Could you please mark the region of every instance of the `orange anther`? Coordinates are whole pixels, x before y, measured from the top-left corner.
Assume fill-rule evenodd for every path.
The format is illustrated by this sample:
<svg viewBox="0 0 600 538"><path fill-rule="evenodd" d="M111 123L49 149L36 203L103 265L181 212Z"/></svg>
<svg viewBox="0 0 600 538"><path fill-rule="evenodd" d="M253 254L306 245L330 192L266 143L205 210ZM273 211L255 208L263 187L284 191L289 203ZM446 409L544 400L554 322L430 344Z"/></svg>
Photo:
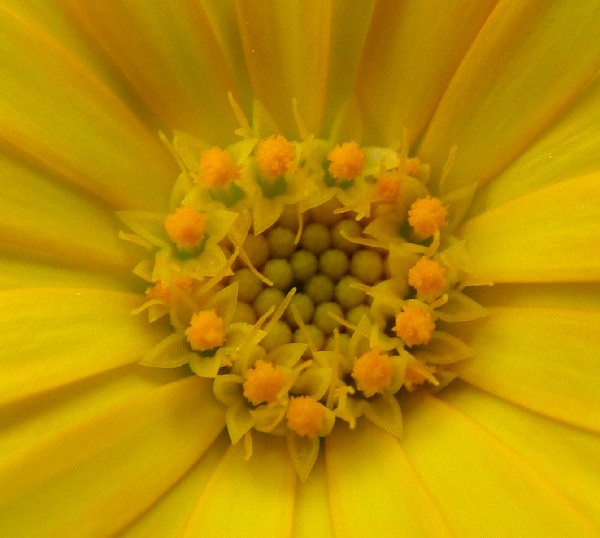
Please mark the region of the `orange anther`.
<svg viewBox="0 0 600 538"><path fill-rule="evenodd" d="M385 172L377 178L377 191L379 198L387 202L394 202L400 193L401 189L398 175L391 172Z"/></svg>
<svg viewBox="0 0 600 538"><path fill-rule="evenodd" d="M441 294L445 286L445 277L446 271L444 267L436 261L425 257L422 257L408 272L408 282L417 292L418 296L428 301L432 301Z"/></svg>
<svg viewBox="0 0 600 538"><path fill-rule="evenodd" d="M432 335L435 328L435 324L429 311L415 306L405 306L401 312L397 314L395 319L396 323L393 329L397 336L402 339L405 345L409 347L428 343Z"/></svg>
<svg viewBox="0 0 600 538"><path fill-rule="evenodd" d="M285 377L283 372L280 367L276 366L269 362L260 359L255 362L255 366L245 372L245 380L243 384L243 395L254 405L258 405L264 402L273 403L277 401L280 392L285 384Z"/></svg>
<svg viewBox="0 0 600 538"><path fill-rule="evenodd" d="M356 358L352 372L352 376L356 381L358 389L362 391L366 397L370 397L377 393L381 393L391 384L393 372L393 364L389 355L380 353L378 350L374 349Z"/></svg>
<svg viewBox="0 0 600 538"><path fill-rule="evenodd" d="M447 209L443 204L441 200L435 197L428 196L417 200L412 204L408 214L408 221L417 237L424 239L432 236L445 225L448 213Z"/></svg>
<svg viewBox="0 0 600 538"><path fill-rule="evenodd" d="M356 142L351 141L335 146L329 153L327 157L330 162L329 171L332 177L341 181L353 180L361 174L365 163L365 153Z"/></svg>
<svg viewBox="0 0 600 538"><path fill-rule="evenodd" d="M410 175L413 175L417 173L420 167L420 159L416 157L411 158L407 159L406 164L406 173Z"/></svg>
<svg viewBox="0 0 600 538"><path fill-rule="evenodd" d="M223 320L214 310L204 310L194 314L191 319L190 325L185 331L186 336L191 348L197 351L206 351L220 346L224 343L226 334Z"/></svg>
<svg viewBox="0 0 600 538"><path fill-rule="evenodd" d="M205 235L206 229L206 223L204 215L191 207L187 206L181 206L173 213L167 216L164 223L167 233L175 245L181 250L192 250L199 246Z"/></svg>
<svg viewBox="0 0 600 538"><path fill-rule="evenodd" d="M281 135L269 137L261 142L258 147L256 157L260 172L263 177L267 179L274 180L295 168L294 163L296 152L295 145Z"/></svg>
<svg viewBox="0 0 600 538"><path fill-rule="evenodd" d="M206 188L217 186L223 186L238 178L240 174L240 167L234 163L232 157L228 152L217 147L211 147L201 153L199 165L199 178Z"/></svg>
<svg viewBox="0 0 600 538"><path fill-rule="evenodd" d="M311 438L315 438L324 425L325 415L325 409L323 405L310 396L300 396L291 399L286 415L288 427L299 436L307 436Z"/></svg>

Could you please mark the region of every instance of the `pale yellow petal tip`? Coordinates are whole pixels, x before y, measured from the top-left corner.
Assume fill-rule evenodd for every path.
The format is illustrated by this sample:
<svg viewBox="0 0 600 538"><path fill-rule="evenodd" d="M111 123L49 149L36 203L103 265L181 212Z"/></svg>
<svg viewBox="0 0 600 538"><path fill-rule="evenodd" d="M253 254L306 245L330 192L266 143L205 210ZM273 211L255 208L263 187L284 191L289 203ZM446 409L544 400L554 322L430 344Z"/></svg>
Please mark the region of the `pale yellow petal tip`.
<svg viewBox="0 0 600 538"><path fill-rule="evenodd" d="M145 356L143 364L165 368L187 363L196 375L213 379L214 395L222 404L231 442L243 441L248 458L253 453L253 431L287 437L289 454L301 479L305 481L319 454L319 439L328 435L338 419L353 427L362 416L398 438L402 435L402 414L397 398L401 391L433 390L451 379L452 364L470 355L469 348L446 331L446 325L477 317L483 310L460 291L467 276L459 262L458 241L450 235L452 211L466 196L450 193L442 199L431 194L425 184L427 165L408 153L406 142L399 149L361 146L355 141L318 140L306 133L301 141L291 141L279 134L256 137L262 126L250 125L234 102L242 141L225 148L210 146L180 133L172 148L185 172L172 189L172 210L167 216L127 213L123 219L135 232L125 237L151 250L153 257L138 264L135 272L150 283L144 303L135 312L148 311L150 322L166 316L174 331ZM265 112L259 107L254 120L265 121Z"/></svg>

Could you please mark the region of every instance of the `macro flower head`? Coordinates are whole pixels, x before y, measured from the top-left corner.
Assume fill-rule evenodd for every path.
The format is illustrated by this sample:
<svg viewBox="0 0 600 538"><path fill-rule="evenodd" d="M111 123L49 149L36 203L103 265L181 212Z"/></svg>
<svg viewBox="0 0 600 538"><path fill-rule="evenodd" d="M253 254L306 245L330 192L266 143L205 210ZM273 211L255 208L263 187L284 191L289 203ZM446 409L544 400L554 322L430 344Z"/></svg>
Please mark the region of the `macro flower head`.
<svg viewBox="0 0 600 538"><path fill-rule="evenodd" d="M408 0L260 2L256 0L175 2L53 0L42 5L24 0L0 6L0 106L2 171L0 177L1 325L0 534L8 536L507 536L597 536L600 532L597 496L600 464L599 313L600 248L600 9L596 3Z"/></svg>

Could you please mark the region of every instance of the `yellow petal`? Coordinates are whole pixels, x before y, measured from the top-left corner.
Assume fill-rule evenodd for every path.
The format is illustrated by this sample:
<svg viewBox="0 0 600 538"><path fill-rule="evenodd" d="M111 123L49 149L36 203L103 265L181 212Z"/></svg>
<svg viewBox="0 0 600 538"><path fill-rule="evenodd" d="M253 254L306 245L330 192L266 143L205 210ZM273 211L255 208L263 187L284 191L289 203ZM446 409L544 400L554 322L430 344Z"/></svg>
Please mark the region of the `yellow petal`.
<svg viewBox="0 0 600 538"><path fill-rule="evenodd" d="M599 480L593 469L600 469L600 437L529 412L519 407L456 381L450 389L440 394L440 398L447 402L471 419L476 421L500 439L563 491L577 506L580 510L589 515L600 530L600 505L597 501Z"/></svg>
<svg viewBox="0 0 600 538"><path fill-rule="evenodd" d="M532 307L586 309L596 310L600 302L600 283L589 283L578 283L504 284L496 284L492 286L485 286L469 289L469 296L475 299L478 303L487 307Z"/></svg>
<svg viewBox="0 0 600 538"><path fill-rule="evenodd" d="M411 141L417 138L431 116L456 68L497 0L473 2L462 0L446 2L412 0L399 3L395 0L387 0L377 3L363 53L363 58L358 76L357 91L367 119L369 133L375 133L368 141L389 144L401 141L403 127L407 129ZM449 141L441 149L445 154L454 142Z"/></svg>
<svg viewBox="0 0 600 538"><path fill-rule="evenodd" d="M600 257L598 225L600 221L600 172L560 182L528 194L497 207L467 222L457 234L466 241L470 256L469 271L477 278L499 282L556 282L600 280Z"/></svg>
<svg viewBox="0 0 600 538"><path fill-rule="evenodd" d="M600 310L572 310L565 308L508 308L490 308L490 316L471 327L471 335L466 334L467 328L456 324L456 332L466 332L463 336L475 352L475 356L454 365L453 369L462 379L484 390L547 416L600 433L600 363L598 359L600 352Z"/></svg>
<svg viewBox="0 0 600 538"><path fill-rule="evenodd" d="M183 535L192 537L203 536L211 537L242 536L246 538L262 538L266 536L289 536L292 526L296 476L287 451L285 440L255 433L253 437L254 447L252 457L246 461L244 457L244 447L242 442L230 447L218 465L198 500L196 506Z"/></svg>
<svg viewBox="0 0 600 538"><path fill-rule="evenodd" d="M372 536L446 536L451 534L439 514L437 507L428 494L427 490L412 467L402 448L402 443L382 429L362 420L354 432L343 426L335 429L326 440L326 468L329 487L329 500L335 535L346 538Z"/></svg>
<svg viewBox="0 0 600 538"><path fill-rule="evenodd" d="M170 2L168 6L140 1L125 2L68 2L78 24L84 27L99 44L150 108L169 129L181 129L204 138L212 143L225 144L234 137L235 119L227 100L227 92L235 90L235 83L204 11L197 4L188 2Z"/></svg>
<svg viewBox="0 0 600 538"><path fill-rule="evenodd" d="M100 265L96 270L81 265L71 259L58 256L41 253L36 250L6 245L1 245L0 250L0 273L3 277L0 281L0 289L47 287L59 286L64 287L76 287L130 291L140 287L140 281L128 270L111 270Z"/></svg>
<svg viewBox="0 0 600 538"><path fill-rule="evenodd" d="M221 434L211 445L192 469L183 476L181 480L174 485L171 490L120 535L119 538L146 538L153 536L164 538L179 538L195 505L197 500L226 450L230 445L230 441L226 434Z"/></svg>
<svg viewBox="0 0 600 538"><path fill-rule="evenodd" d="M5 405L0 416L0 458L5 459L9 453L26 450L28 446L33 446L43 438L72 427L79 422L90 420L112 407L132 398L187 375L186 370L144 368L138 365L128 365L93 377L79 381L26 400Z"/></svg>
<svg viewBox="0 0 600 538"><path fill-rule="evenodd" d="M74 53L61 45L30 21L19 17L4 6L0 8L0 55L3 59L0 66L0 139L16 152L42 164L65 180L118 207L141 208L164 208L176 168L155 133L146 129L136 117Z"/></svg>
<svg viewBox="0 0 600 538"><path fill-rule="evenodd" d="M61 385L127 364L137 362L146 351L164 335L161 330L130 314L130 310L139 304L141 298L137 295L113 291L64 288L9 290L0 293L0 341L2 372L0 379L0 402L7 402L36 394Z"/></svg>
<svg viewBox="0 0 600 538"><path fill-rule="evenodd" d="M109 536L140 514L175 483L210 445L223 426L222 409L211 396L210 383L193 376L130 400L98 416L28 448L13 458L3 461L0 473L0 501L2 508L0 527L3 536ZM32 518L32 511L46 516Z"/></svg>
<svg viewBox="0 0 600 538"><path fill-rule="evenodd" d="M597 529L550 483L517 454L486 430L451 407L430 396L425 396L406 412L406 427L403 445L411 462L437 504L458 536L567 536L588 537L597 536Z"/></svg>
<svg viewBox="0 0 600 538"><path fill-rule="evenodd" d="M6 179L0 190L0 243L21 245L37 251L70 258L90 268L112 266L130 270L139 254L118 237L119 225L110 208L94 199L63 184L58 180L45 177L42 173L4 155L0 155L0 166Z"/></svg>
<svg viewBox="0 0 600 538"><path fill-rule="evenodd" d="M334 538L328 498L328 488L323 455L321 454L317 459L306 482L298 484L295 506L294 525L292 536L296 538Z"/></svg>
<svg viewBox="0 0 600 538"><path fill-rule="evenodd" d="M289 135L298 135L292 111L292 99L297 98L300 113L311 133L321 133L327 90L331 33L331 3L318 0L295 0L284 2L264 2L256 0L243 0L237 4L241 36L254 95L278 121L284 132Z"/></svg>
<svg viewBox="0 0 600 538"><path fill-rule="evenodd" d="M600 32L600 4L594 0L580 1L575 11L568 3L530 0L515 2L502 0L490 15L455 74L434 115L424 137L419 154L424 161L431 163L434 178L438 176L446 159L448 148L457 144L456 160L448 178L448 187L452 189L475 180L482 183L492 178L508 164L548 126L592 79L600 67L600 40L589 39Z"/></svg>
<svg viewBox="0 0 600 538"><path fill-rule="evenodd" d="M545 131L542 136L523 153L505 170L478 193L470 210L470 215L475 215L532 191L567 178L574 177L597 171L600 151L600 79L597 79L560 118L558 122Z"/></svg>

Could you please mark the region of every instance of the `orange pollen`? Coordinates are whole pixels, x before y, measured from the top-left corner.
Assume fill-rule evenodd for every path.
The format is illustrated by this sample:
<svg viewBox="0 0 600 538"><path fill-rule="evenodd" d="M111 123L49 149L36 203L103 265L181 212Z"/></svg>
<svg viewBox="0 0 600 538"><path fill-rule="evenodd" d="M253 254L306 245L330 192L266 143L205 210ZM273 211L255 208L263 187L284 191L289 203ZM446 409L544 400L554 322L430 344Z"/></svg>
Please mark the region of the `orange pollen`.
<svg viewBox="0 0 600 538"><path fill-rule="evenodd" d="M286 415L288 427L299 436L307 436L311 438L315 438L323 427L325 419L325 409L323 405L310 396L300 396L291 399Z"/></svg>
<svg viewBox="0 0 600 538"><path fill-rule="evenodd" d="M416 157L411 158L407 159L406 164L406 173L410 175L413 175L417 173L420 167L420 159Z"/></svg>
<svg viewBox="0 0 600 538"><path fill-rule="evenodd" d="M296 154L296 150L294 145L281 135L269 137L261 142L258 147L256 156L261 175L267 179L273 180L294 169L294 161Z"/></svg>
<svg viewBox="0 0 600 538"><path fill-rule="evenodd" d="M441 200L435 197L428 196L417 200L412 204L408 214L408 221L417 236L423 239L433 236L435 232L439 230L446 224L448 212L447 208L444 206Z"/></svg>
<svg viewBox="0 0 600 538"><path fill-rule="evenodd" d="M358 389L362 391L366 397L370 397L377 393L381 393L391 384L393 372L393 364L390 356L386 354L381 354L378 350L374 349L357 358L354 364L352 372L352 376L356 381Z"/></svg>
<svg viewBox="0 0 600 538"><path fill-rule="evenodd" d="M428 343L432 335L435 328L435 324L430 313L422 308L411 306L405 306L403 311L397 314L395 319L396 323L393 329L397 336L402 339L405 345L409 347Z"/></svg>
<svg viewBox="0 0 600 538"><path fill-rule="evenodd" d="M279 394L286 382L284 374L280 367L276 366L269 362L259 359L256 362L253 368L246 371L243 386L243 395L255 406L264 402L273 403L277 401Z"/></svg>
<svg viewBox="0 0 600 538"><path fill-rule="evenodd" d="M191 319L190 325L185 331L186 336L189 343L193 350L200 351L204 351L212 349L222 345L225 340L225 332L223 319L213 310L204 310L194 314Z"/></svg>
<svg viewBox="0 0 600 538"><path fill-rule="evenodd" d="M199 165L199 178L206 188L217 186L223 186L238 178L240 174L240 167L235 164L230 154L226 151L217 147L211 147L201 153Z"/></svg>
<svg viewBox="0 0 600 538"><path fill-rule="evenodd" d="M407 366L405 373L405 379L409 381L413 384L419 385L425 382L426 378L423 374L417 370Z"/></svg>
<svg viewBox="0 0 600 538"><path fill-rule="evenodd" d="M377 179L377 191L379 198L387 202L394 202L398 197L401 191L399 177L395 174L387 172L380 175Z"/></svg>
<svg viewBox="0 0 600 538"><path fill-rule="evenodd" d="M205 235L206 231L206 221L203 214L188 206L181 206L173 213L166 217L164 225L168 235L176 246L181 250L191 250L199 246Z"/></svg>
<svg viewBox="0 0 600 538"><path fill-rule="evenodd" d="M343 181L352 180L361 174L365 163L365 153L356 142L351 141L338 145L331 150L327 156L330 162L329 171L332 177L338 180Z"/></svg>
<svg viewBox="0 0 600 538"><path fill-rule="evenodd" d="M425 257L422 257L408 272L408 282L417 292L418 296L423 298L429 301L433 300L439 296L445 287L445 279L446 271L444 267L436 261Z"/></svg>
<svg viewBox="0 0 600 538"><path fill-rule="evenodd" d="M170 296L169 287L165 287L160 281L153 286L148 288L145 292L146 297L149 299L155 299L165 302L163 303L168 303Z"/></svg>

